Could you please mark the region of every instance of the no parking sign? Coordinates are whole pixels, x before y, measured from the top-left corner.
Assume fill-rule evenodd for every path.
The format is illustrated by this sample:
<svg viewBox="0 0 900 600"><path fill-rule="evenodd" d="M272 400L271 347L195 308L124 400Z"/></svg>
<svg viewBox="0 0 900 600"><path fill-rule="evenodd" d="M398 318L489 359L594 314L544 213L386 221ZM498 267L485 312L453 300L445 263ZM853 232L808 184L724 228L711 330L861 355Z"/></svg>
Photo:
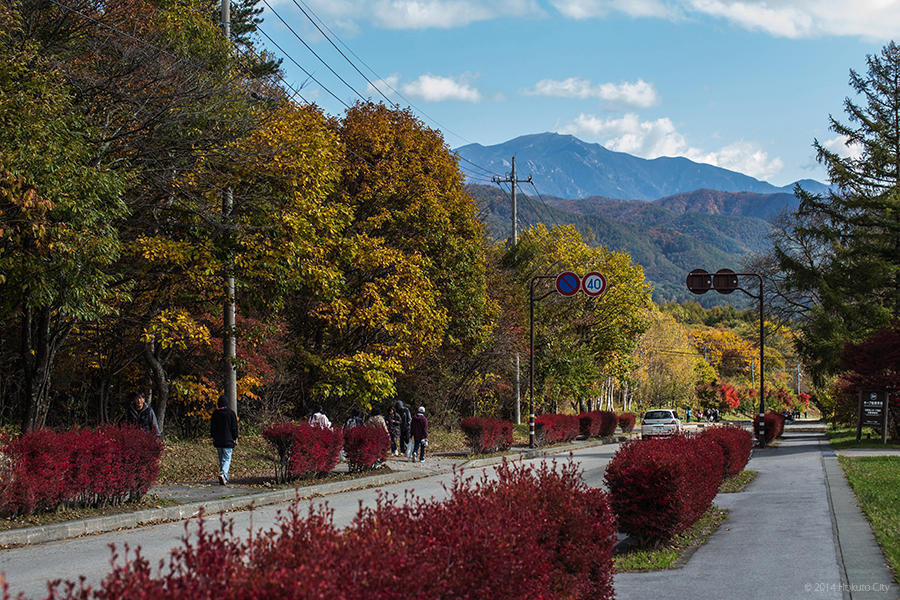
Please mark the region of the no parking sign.
<svg viewBox="0 0 900 600"><path fill-rule="evenodd" d="M570 297L575 295L580 290L589 296L594 297L598 297L606 291L607 287L607 280L605 276L597 272L590 272L581 277L575 273L566 271L559 274L556 278L556 291L563 296Z"/></svg>

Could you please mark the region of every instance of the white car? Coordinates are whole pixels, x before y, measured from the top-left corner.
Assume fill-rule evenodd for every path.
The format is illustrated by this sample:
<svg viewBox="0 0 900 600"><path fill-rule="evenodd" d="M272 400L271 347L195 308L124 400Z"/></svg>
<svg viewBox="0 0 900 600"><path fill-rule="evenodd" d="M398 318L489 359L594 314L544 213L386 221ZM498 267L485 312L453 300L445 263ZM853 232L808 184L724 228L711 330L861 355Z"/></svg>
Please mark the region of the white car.
<svg viewBox="0 0 900 600"><path fill-rule="evenodd" d="M677 415L673 409L652 409L646 412L642 420L641 433L644 438L669 436L681 433L682 429L682 424Z"/></svg>

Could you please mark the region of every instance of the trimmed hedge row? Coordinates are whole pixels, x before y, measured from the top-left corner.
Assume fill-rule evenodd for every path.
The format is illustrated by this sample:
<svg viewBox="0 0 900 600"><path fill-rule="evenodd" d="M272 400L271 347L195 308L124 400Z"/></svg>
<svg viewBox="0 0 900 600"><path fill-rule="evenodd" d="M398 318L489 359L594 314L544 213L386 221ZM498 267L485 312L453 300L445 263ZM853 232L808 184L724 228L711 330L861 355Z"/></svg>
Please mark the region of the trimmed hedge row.
<svg viewBox="0 0 900 600"><path fill-rule="evenodd" d="M374 508L361 510L346 531L334 526L327 508L302 516L297 504L279 518L274 530L245 538L234 534L229 523L209 530L201 520L196 535L186 536L184 547L175 551L164 569L158 569L139 556L129 555L93 590L84 582L68 584L54 597L83 600L90 598L126 598L163 600L189 598L269 599L338 598L345 600L393 600L403 598L456 598L504 600L529 600L563 598L589 600L614 598L612 553L616 538L615 520L604 492L587 487L575 465L527 467L502 464L495 479L473 482L459 478L450 486L447 501L419 500L398 507L383 496Z"/></svg>
<svg viewBox="0 0 900 600"><path fill-rule="evenodd" d="M619 415L618 420L618 424L621 429L623 433L627 433L632 432L634 428L636 423L636 417L633 413L627 412Z"/></svg>
<svg viewBox="0 0 900 600"><path fill-rule="evenodd" d="M618 424L618 418L615 412L608 411L592 411L578 414L580 435L587 437L608 437L613 435Z"/></svg>
<svg viewBox="0 0 900 600"><path fill-rule="evenodd" d="M513 427L511 423L488 417L470 417L462 420L460 426L466 436L474 454L482 454L505 450L511 447L513 442Z"/></svg>
<svg viewBox="0 0 900 600"><path fill-rule="evenodd" d="M731 476L739 473L743 470L750 458L753 446L753 438L750 432L740 427L729 425L730 426L707 428L699 436L714 441L720 445L723 451L724 465L724 476Z"/></svg>
<svg viewBox="0 0 900 600"><path fill-rule="evenodd" d="M765 438L767 443L782 435L784 428L785 418L782 413L768 412L764 414ZM759 434L760 418L758 414L754 420L754 436L759 440Z"/></svg>
<svg viewBox="0 0 900 600"><path fill-rule="evenodd" d="M384 427L374 424L367 424L345 429L343 433L343 447L350 471L361 471L373 468L387 459L391 446L389 434Z"/></svg>
<svg viewBox="0 0 900 600"><path fill-rule="evenodd" d="M262 432L263 437L273 445L279 457L276 467L276 480L281 483L294 479L329 473L338 464L343 443L343 432L339 429L330 429L317 427L304 423L281 422L272 425Z"/></svg>
<svg viewBox="0 0 900 600"><path fill-rule="evenodd" d="M580 421L578 416L565 414L549 414L539 416L535 418L535 435L536 443L540 445L549 444L574 440L579 435L580 429Z"/></svg>
<svg viewBox="0 0 900 600"><path fill-rule="evenodd" d="M158 475L162 444L157 437L135 427L107 426L94 429L60 431L38 429L3 443L0 467L0 514L7 516L27 515L37 511L51 511L61 506L94 507L139 500L147 491Z"/></svg>
<svg viewBox="0 0 900 600"><path fill-rule="evenodd" d="M619 520L619 530L628 534L642 545L653 545L670 539L696 522L710 506L723 480L724 472L724 458L722 449L718 443L708 438L677 435L667 439L655 439L633 440L624 442L606 469L605 480L610 496L610 503Z"/></svg>

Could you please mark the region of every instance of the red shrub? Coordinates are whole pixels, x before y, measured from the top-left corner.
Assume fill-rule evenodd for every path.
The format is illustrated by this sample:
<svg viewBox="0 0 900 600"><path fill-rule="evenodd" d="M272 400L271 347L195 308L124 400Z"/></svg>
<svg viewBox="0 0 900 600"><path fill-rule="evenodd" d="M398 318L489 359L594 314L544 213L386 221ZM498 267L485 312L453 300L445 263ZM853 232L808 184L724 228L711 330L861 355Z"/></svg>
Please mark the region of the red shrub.
<svg viewBox="0 0 900 600"><path fill-rule="evenodd" d="M581 435L587 437L608 437L614 434L618 421L615 413L610 411L593 411L589 412L584 412L578 415Z"/></svg>
<svg viewBox="0 0 900 600"><path fill-rule="evenodd" d="M46 429L35 430L8 442L3 449L3 465L0 471L0 513L7 515L29 514L35 511L52 510L61 505L72 506L100 506L138 499L145 493L157 476L162 445L156 437L136 428L107 426L96 430L81 430L58 432Z"/></svg>
<svg viewBox="0 0 900 600"><path fill-rule="evenodd" d="M724 468L726 476L736 475L741 472L749 460L753 445L753 438L749 431L736 426L706 428L700 435L701 438L713 440L721 446L724 458Z"/></svg>
<svg viewBox="0 0 900 600"><path fill-rule="evenodd" d="M328 429L311 426L307 423L297 423L283 422L274 424L262 432L263 437L273 445L279 456L279 462L276 466L276 478L280 483L292 478L302 478L318 474L330 473L340 460L340 453L343 443L342 431L338 429Z"/></svg>
<svg viewBox="0 0 900 600"><path fill-rule="evenodd" d="M764 414L765 436L766 442L769 442L782 435L784 427L785 417L780 413L768 412ZM758 441L760 435L759 429L760 423L760 418L758 414L754 420L754 435Z"/></svg>
<svg viewBox="0 0 900 600"><path fill-rule="evenodd" d="M304 518L295 504L270 532L244 539L234 535L229 523L209 532L201 523L196 535L185 534L184 547L174 552L167 567L160 575L140 556L129 556L93 591L78 583L56 596L74 599L103 598L165 599L222 597L237 600L261 598L284 599L340 598L344 600L398 600L408 598L458 598L504 600L533 600L553 598L613 599L612 549L616 539L616 525L605 494L586 486L573 462L562 468L501 465L495 478L483 477L477 484L457 477L445 502L419 500L398 507L382 495L374 508L362 510L347 530L336 530L326 510L312 511Z"/></svg>
<svg viewBox="0 0 900 600"><path fill-rule="evenodd" d="M389 435L385 428L374 424L368 424L345 429L343 435L343 444L345 455L351 471L369 469L383 462L388 456L391 447Z"/></svg>
<svg viewBox="0 0 900 600"><path fill-rule="evenodd" d="M551 414L549 415L542 415L535 418L535 433L536 443L541 444L549 444L573 440L578 436L580 427L579 417L575 415L557 414Z"/></svg>
<svg viewBox="0 0 900 600"><path fill-rule="evenodd" d="M481 454L505 450L512 446L513 440L513 427L511 423L488 417L470 417L462 420L460 426L467 438L474 454Z"/></svg>
<svg viewBox="0 0 900 600"><path fill-rule="evenodd" d="M618 424L621 429L623 433L628 433L634 430L636 419L635 414L628 412L619 415L618 420Z"/></svg>
<svg viewBox="0 0 900 600"><path fill-rule="evenodd" d="M607 467L605 479L609 492L611 505L619 520L619 528L645 546L667 540L689 527L708 509L723 479L724 461L722 450L714 441L698 437L690 438L680 435L665 439L632 440L624 443Z"/></svg>

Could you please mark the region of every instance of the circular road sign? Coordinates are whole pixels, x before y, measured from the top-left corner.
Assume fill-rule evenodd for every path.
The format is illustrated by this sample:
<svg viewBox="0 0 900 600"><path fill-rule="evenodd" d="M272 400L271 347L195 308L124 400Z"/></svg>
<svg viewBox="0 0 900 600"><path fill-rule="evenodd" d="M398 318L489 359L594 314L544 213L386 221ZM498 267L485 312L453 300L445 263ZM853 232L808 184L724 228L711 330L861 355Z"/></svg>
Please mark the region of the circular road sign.
<svg viewBox="0 0 900 600"><path fill-rule="evenodd" d="M713 275L713 286L716 291L723 294L730 294L738 288L739 284L737 275L731 269L721 269Z"/></svg>
<svg viewBox="0 0 900 600"><path fill-rule="evenodd" d="M596 272L588 272L582 279L582 289L586 295L597 297L603 294L607 288L607 281L604 275Z"/></svg>
<svg viewBox="0 0 900 600"><path fill-rule="evenodd" d="M556 279L556 289L561 295L569 297L574 295L580 290L580 278L575 273L569 272L561 272Z"/></svg>
<svg viewBox="0 0 900 600"><path fill-rule="evenodd" d="M702 269L694 269L687 275L686 284L690 291L695 294L703 294L712 288L712 279L709 273Z"/></svg>

